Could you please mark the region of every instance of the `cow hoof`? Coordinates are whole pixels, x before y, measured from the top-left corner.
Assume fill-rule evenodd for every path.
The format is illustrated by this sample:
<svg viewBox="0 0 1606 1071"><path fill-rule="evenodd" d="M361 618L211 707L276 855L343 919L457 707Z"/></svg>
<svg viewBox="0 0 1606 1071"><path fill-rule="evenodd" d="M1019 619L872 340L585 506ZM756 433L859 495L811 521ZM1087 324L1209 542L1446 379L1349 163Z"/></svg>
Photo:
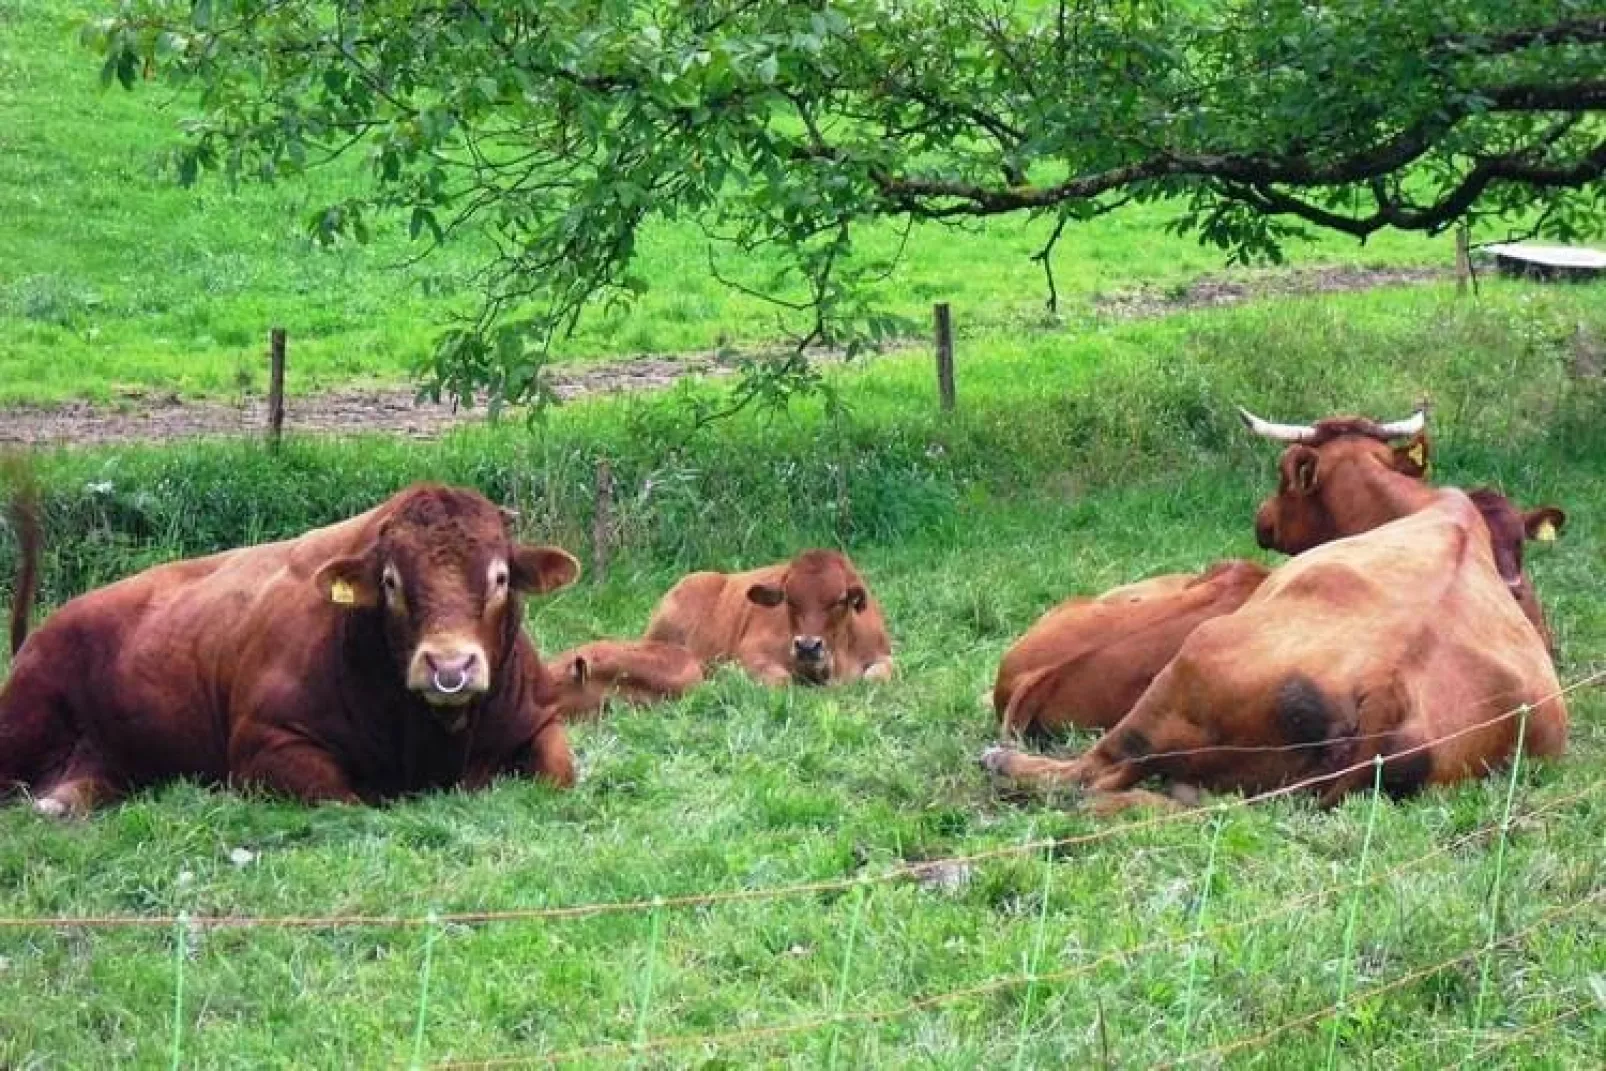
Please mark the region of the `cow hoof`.
<svg viewBox="0 0 1606 1071"><path fill-rule="evenodd" d="M64 801L51 796L45 796L34 801L33 806L35 813L51 819L62 819L68 817L70 813L70 809Z"/></svg>
<svg viewBox="0 0 1606 1071"><path fill-rule="evenodd" d="M1013 749L997 746L991 746L984 751L979 758L980 765L989 772L998 775L1008 775L1008 769L1015 754Z"/></svg>

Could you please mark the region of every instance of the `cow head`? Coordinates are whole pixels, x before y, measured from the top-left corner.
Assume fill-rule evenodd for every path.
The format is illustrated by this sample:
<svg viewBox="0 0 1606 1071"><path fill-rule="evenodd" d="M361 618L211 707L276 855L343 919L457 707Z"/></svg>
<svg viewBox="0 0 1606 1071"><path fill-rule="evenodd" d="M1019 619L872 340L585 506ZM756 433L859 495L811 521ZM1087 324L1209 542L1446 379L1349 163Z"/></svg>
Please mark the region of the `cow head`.
<svg viewBox="0 0 1606 1071"><path fill-rule="evenodd" d="M1274 424L1239 409L1248 428L1260 436L1289 444L1279 462L1279 489L1259 507L1256 517L1257 541L1261 547L1293 555L1337 538L1369 530L1410 511L1397 500L1401 489L1384 474L1414 478L1425 476L1429 460L1429 444L1424 432L1425 412L1420 410L1405 420L1382 424L1363 418L1331 418L1310 426Z"/></svg>
<svg viewBox="0 0 1606 1071"><path fill-rule="evenodd" d="M1522 512L1502 493L1488 488L1472 491L1469 496L1481 514L1490 534L1491 548L1497 569L1514 597L1554 652L1554 639L1545 621L1532 585L1524 573L1524 543L1529 540L1547 542L1555 540L1566 524L1566 514L1559 507L1547 506Z"/></svg>
<svg viewBox="0 0 1606 1071"><path fill-rule="evenodd" d="M832 676L834 651L849 645L855 615L864 611L870 602L866 587L850 561L841 553L829 550L808 550L796 556L776 583L754 583L747 592L748 600L762 607L786 607L791 637L790 661L793 677L802 684L825 684Z"/></svg>
<svg viewBox="0 0 1606 1071"><path fill-rule="evenodd" d="M467 706L490 691L516 640L522 617L519 593L546 593L571 583L579 573L578 561L558 548L517 544L509 537L506 516L476 491L422 484L403 492L392 501L369 545L355 555L330 560L317 571L314 582L330 601L350 611L377 613L387 646L408 690L428 703L448 730L459 731L468 723Z"/></svg>

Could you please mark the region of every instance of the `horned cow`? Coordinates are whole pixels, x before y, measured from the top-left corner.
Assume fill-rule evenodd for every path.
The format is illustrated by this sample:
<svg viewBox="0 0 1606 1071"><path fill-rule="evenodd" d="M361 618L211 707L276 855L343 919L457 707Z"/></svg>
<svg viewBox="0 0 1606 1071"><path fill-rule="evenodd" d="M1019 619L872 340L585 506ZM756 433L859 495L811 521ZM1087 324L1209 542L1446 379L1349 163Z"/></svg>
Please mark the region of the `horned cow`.
<svg viewBox="0 0 1606 1071"><path fill-rule="evenodd" d="M1280 488L1256 513L1260 544L1296 555L1262 582L1241 608L1198 625L1125 716L1079 758L1065 762L994 747L982 757L985 767L1014 779L1080 785L1102 794L1122 794L1150 776L1187 788L1259 791L1308 782L1330 803L1369 780L1368 759L1382 757L1384 786L1397 795L1482 774L1508 760L1522 731L1526 751L1541 758L1562 754L1567 740L1567 712L1544 641L1543 626L1508 586L1498 561L1513 537L1468 495L1454 488L1435 490L1421 480L1426 460L1421 415L1389 426L1348 419L1304 427L1269 424L1245 414L1253 429L1290 444L1280 459ZM1559 518L1536 510L1533 529Z"/></svg>

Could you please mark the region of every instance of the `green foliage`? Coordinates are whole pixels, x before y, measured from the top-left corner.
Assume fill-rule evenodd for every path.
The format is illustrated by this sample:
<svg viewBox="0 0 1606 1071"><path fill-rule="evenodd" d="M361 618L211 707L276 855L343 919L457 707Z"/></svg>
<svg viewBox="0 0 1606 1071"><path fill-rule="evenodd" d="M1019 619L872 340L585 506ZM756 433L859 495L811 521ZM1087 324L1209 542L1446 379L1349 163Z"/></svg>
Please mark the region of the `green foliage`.
<svg viewBox="0 0 1606 1071"><path fill-rule="evenodd" d="M292 183L178 186L168 164L175 120L196 108L188 93L102 91L77 42L76 25L107 8L87 0L32 0L18 6L0 34L0 214L7 238L0 288L0 401L52 402L75 397L126 405L130 396L233 398L263 389L267 328L285 326L291 339L289 389L294 396L373 382L400 384L429 355L440 329L474 307L476 273L489 250L478 231L466 231L416 263L404 213L376 216L369 244L316 244L302 225L314 207L367 190L370 173L358 149ZM906 236L894 220L854 228L855 263L897 265L861 280L870 299L926 337L932 300L950 301L961 334L1075 323L1098 297L1137 286L1180 287L1222 264L1218 251L1160 231L1173 208L1139 204L1067 229L1052 258L1061 304L1060 317L1044 316L1040 267L1030 259L1052 231L1053 220L1002 216L961 230L936 222L917 224ZM650 287L627 306L595 307L551 354L555 360L719 350L770 352L795 326L764 301L717 280L758 288L784 266L780 251L720 252L711 274L704 233L693 219L646 222L637 240L634 269ZM1449 240L1385 232L1363 246L1327 231L1287 251L1290 262L1368 268L1450 263Z"/></svg>
<svg viewBox="0 0 1606 1071"><path fill-rule="evenodd" d="M1279 259L1293 220L1364 237L1385 228L1436 232L1462 219L1534 220L1538 232L1565 238L1597 229L1606 150L1600 118L1606 23L1590 0L1403 0L1383 8L1257 0L1208 4L1105 2L999 5L988 0L841 0L837 2L480 0L475 3L133 0L90 28L108 82L158 76L199 93L178 167L184 181L215 168L233 180L277 181L360 146L367 155L369 185L316 211L310 230L320 240L367 239L378 217L400 215L412 236L436 244L472 225L491 235L479 312L441 335L425 390L539 399L541 361L593 302L633 301L649 284L635 267L638 239L648 219L696 221L711 250L779 249L783 269L753 288L793 315L798 351L813 343L873 344L893 327L867 299L863 284L879 266L855 260L854 224L871 219L948 220L1027 212L1056 219L1044 262L1065 225L1132 202L1183 201L1177 224L1242 260ZM782 399L807 386L782 363L749 368L753 397Z"/></svg>

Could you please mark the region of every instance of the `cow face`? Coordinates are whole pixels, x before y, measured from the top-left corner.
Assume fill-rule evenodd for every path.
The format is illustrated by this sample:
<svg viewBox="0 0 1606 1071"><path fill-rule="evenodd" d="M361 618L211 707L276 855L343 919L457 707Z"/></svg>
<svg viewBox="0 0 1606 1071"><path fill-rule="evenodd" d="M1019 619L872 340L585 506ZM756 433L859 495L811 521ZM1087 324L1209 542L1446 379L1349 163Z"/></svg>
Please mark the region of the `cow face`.
<svg viewBox="0 0 1606 1071"><path fill-rule="evenodd" d="M1367 476L1387 471L1418 479L1426 474L1431 450L1422 428L1421 413L1409 420L1383 425L1359 418L1334 418L1309 427L1270 424L1245 413L1245 420L1259 435L1290 443L1279 461L1279 489L1258 508L1255 522L1257 543L1263 548L1295 555L1337 538L1368 530L1399 515L1393 505L1379 498Z"/></svg>
<svg viewBox="0 0 1606 1071"><path fill-rule="evenodd" d="M752 584L747 593L748 600L762 607L785 606L792 638L789 653L793 678L803 684L824 684L832 677L834 649L846 646L854 616L867 608L868 596L864 584L846 557L834 551L810 550L793 559L778 583Z"/></svg>
<svg viewBox="0 0 1606 1071"><path fill-rule="evenodd" d="M314 581L331 601L352 611L377 611L386 642L408 689L429 704L447 729L459 731L468 724L467 707L490 690L512 648L522 619L518 593L545 593L570 584L580 572L577 560L558 548L515 544L508 535L506 518L492 503L473 491L425 485L401 497L366 550L354 556L336 559L321 567Z"/></svg>

